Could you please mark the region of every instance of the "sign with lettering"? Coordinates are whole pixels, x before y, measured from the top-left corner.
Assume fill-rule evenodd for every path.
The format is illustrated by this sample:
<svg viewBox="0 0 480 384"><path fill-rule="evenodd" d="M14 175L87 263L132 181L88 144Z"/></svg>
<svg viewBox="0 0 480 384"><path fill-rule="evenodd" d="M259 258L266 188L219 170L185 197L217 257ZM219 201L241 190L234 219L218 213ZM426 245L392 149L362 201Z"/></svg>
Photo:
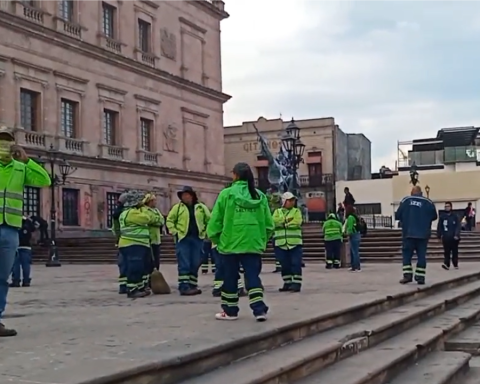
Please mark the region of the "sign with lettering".
<svg viewBox="0 0 480 384"><path fill-rule="evenodd" d="M261 146L259 142L257 141L254 141L250 142L246 142L243 144L243 148L245 152L258 152L261 150ZM267 140L267 145L269 149L275 151L275 152L279 150L281 146L281 141L279 140Z"/></svg>

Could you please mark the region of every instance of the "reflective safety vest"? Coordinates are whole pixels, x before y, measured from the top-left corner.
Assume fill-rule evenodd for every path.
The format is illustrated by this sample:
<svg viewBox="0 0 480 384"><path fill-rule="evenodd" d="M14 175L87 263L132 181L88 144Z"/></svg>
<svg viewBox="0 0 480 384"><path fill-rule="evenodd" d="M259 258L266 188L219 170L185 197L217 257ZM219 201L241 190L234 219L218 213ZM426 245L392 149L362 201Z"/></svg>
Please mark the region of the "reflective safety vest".
<svg viewBox="0 0 480 384"><path fill-rule="evenodd" d="M141 225L130 223L127 224L126 221L127 217L130 212L130 209L126 209L120 216L119 220L120 226L120 237L125 240L131 241L133 243L139 244L150 245L150 234L148 225Z"/></svg>
<svg viewBox="0 0 480 384"><path fill-rule="evenodd" d="M276 228L274 234L275 246L292 248L299 245L303 245L302 236L302 230L300 225L289 227L285 226ZM297 214L302 214L298 208L292 208L288 210L280 208L274 212L279 215L285 219L292 217Z"/></svg>
<svg viewBox="0 0 480 384"><path fill-rule="evenodd" d="M10 179L6 184L6 188L2 191L0 191L0 207L1 211L0 218L0 225L5 223L10 226L18 228L22 228L23 210L23 195L25 180L25 172L26 174L25 164L14 160L13 165L13 170Z"/></svg>

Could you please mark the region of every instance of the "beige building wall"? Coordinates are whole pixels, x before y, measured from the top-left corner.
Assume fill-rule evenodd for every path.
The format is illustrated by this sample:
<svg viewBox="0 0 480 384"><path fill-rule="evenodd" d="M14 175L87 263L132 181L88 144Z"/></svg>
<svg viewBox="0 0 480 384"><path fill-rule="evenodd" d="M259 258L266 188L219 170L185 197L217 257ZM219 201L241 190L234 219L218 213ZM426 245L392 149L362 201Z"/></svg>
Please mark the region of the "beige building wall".
<svg viewBox="0 0 480 384"><path fill-rule="evenodd" d="M260 155L260 146L254 126L268 139L269 147L274 155L278 153L281 143L281 135L290 121L284 121L281 119L273 119L269 120L261 117L256 121L244 122L242 125L225 127L224 131L225 151L225 162L227 174L231 171L234 165L239 162L245 162L251 165L257 178L256 169L257 166L264 166L264 162L257 160ZM320 119L299 120L295 120L295 124L300 128L300 133L301 139L305 145L305 163L299 165L299 176L308 176L308 153L321 151L322 174L332 174L334 169L333 150L333 138L335 127L335 122L333 118L318 118Z"/></svg>
<svg viewBox="0 0 480 384"><path fill-rule="evenodd" d="M0 124L15 128L17 139L30 155L44 158L51 147L78 169L67 179L67 185L57 187L59 228L65 232L104 228L107 224L107 193L118 193L127 188L154 190L159 194L159 205L165 213L176 198L176 191L184 185L190 185L199 191L203 200L211 206L226 181L223 141L217 139L223 135L223 105L230 97L222 92L220 21L228 17L222 1L105 1L48 1L28 2L0 1ZM71 191L69 204L78 207L78 219L76 225L64 225L61 212L66 206L62 200L63 190ZM49 191L41 191L40 213L48 219L50 210ZM109 8L111 24L105 28L105 11ZM114 117L107 125L106 112ZM66 101L72 108L68 111L64 109ZM25 100L25 93L29 94L31 103ZM140 23L145 27L141 34Z"/></svg>

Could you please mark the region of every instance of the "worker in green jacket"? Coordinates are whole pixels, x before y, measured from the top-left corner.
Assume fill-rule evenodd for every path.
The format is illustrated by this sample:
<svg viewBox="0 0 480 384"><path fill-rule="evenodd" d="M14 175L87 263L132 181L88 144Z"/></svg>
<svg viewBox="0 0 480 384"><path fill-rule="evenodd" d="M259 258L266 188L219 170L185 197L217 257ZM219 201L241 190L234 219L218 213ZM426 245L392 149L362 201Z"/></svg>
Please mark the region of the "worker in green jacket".
<svg viewBox="0 0 480 384"><path fill-rule="evenodd" d="M292 192L287 192L282 195L282 207L275 210L273 215L273 219L275 226L275 232L274 236L276 257L281 262L281 272L283 280L283 286L278 290L281 292L300 292L302 284L302 265L303 249L302 228L303 218L300 209L295 207L296 199Z"/></svg>
<svg viewBox="0 0 480 384"><path fill-rule="evenodd" d="M119 249L123 256L123 260L127 265L127 281L128 297L133 298L139 298L148 296L150 292L147 286L145 277L148 273L146 267L152 258L150 240L150 226L158 225L160 219L155 215L143 204L144 194L138 191L129 191L124 202L124 209L119 218L121 235L118 244Z"/></svg>
<svg viewBox="0 0 480 384"><path fill-rule="evenodd" d="M231 186L222 190L217 199L212 212L212 216L207 228L207 235L216 246L223 263L223 284L221 290L221 300L222 312L216 314L216 320L238 320L239 304L238 288L239 266L243 265L246 288L249 298L250 306L257 321L265 321L268 310L267 306L264 302L263 286L260 278L262 263L262 255L266 249L267 243L272 235L274 228L273 221L266 196L254 187L254 176L248 164L244 163L237 163L233 169L233 182Z"/></svg>
<svg viewBox="0 0 480 384"><path fill-rule="evenodd" d="M180 202L174 205L171 209L166 220L166 225L170 234L174 236L176 244L176 253L178 265L178 288L181 295L186 296L191 296L203 293L198 287L198 274L202 260L203 244L206 234L207 225L210 218L210 211L203 203L199 202L197 195L192 187L187 186L177 193Z"/></svg>
<svg viewBox="0 0 480 384"><path fill-rule="evenodd" d="M324 238L325 243L326 261L326 269L339 269L341 265L340 259L340 255L343 237L343 226L337 215L334 213L330 213L327 218L322 227Z"/></svg>
<svg viewBox="0 0 480 384"><path fill-rule="evenodd" d="M164 218L160 211L156 208L157 202L156 196L152 193L147 193L143 201L146 206L149 210L151 214L158 218L155 224L149 227L150 236L151 252L152 256L147 262L146 271L147 269L146 279L146 283L149 284L149 280L150 276L154 269L159 270L160 264L161 233L161 230L165 222Z"/></svg>
<svg viewBox="0 0 480 384"><path fill-rule="evenodd" d="M118 247L118 242L120 238L120 223L119 218L124 209L124 202L126 201L127 193L122 193L117 201L117 205L113 213L112 220L112 231L114 235L115 239L115 244L118 249ZM119 294L128 294L127 283L127 264L121 252L118 250L117 253L117 263L119 270L119 276L118 280L119 286Z"/></svg>
<svg viewBox="0 0 480 384"><path fill-rule="evenodd" d="M16 330L6 328L1 321L6 307L9 286L8 279L11 273L19 244L19 237L18 230L22 227L23 213L23 195L25 186L42 187L48 187L51 183L51 178L44 168L28 157L23 148L15 144L15 137L13 131L5 127L0 127L0 134L0 337L16 336Z"/></svg>

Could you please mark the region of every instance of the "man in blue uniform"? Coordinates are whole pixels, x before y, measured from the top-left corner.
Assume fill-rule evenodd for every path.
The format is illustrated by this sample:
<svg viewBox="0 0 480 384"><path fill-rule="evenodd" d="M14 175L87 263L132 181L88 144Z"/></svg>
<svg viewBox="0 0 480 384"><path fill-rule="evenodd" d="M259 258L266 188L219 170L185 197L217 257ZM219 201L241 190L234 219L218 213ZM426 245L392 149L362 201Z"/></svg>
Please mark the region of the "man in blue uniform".
<svg viewBox="0 0 480 384"><path fill-rule="evenodd" d="M400 281L401 284L406 284L412 282L415 274L415 282L422 285L425 284L426 266L426 256L428 243L431 233L432 222L438 218L437 212L434 204L430 199L423 197L421 188L418 186L413 186L411 196L405 197L401 202L398 209L395 213L395 219L401 222L402 228L402 247L403 269L403 277ZM414 273L411 262L414 252L417 254L417 265Z"/></svg>
<svg viewBox="0 0 480 384"><path fill-rule="evenodd" d="M439 217L437 228L437 237L442 240L444 251L444 262L441 267L446 270L450 270L450 264L452 263L454 268L458 270L458 248L460 239L461 225L461 220L452 210L452 202L445 202L445 212Z"/></svg>

